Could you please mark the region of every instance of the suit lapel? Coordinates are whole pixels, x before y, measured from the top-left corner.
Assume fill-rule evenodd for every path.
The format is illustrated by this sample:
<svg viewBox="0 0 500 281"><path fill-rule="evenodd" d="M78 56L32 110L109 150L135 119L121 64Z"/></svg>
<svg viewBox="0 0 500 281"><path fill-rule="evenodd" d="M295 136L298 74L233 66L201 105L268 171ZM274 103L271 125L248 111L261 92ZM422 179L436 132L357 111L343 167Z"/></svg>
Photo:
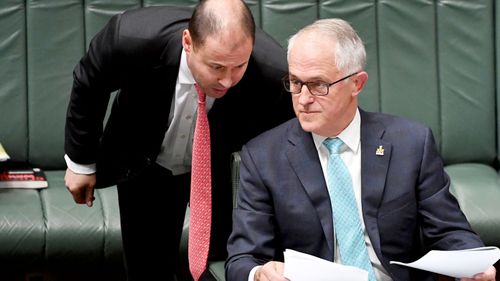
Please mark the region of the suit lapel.
<svg viewBox="0 0 500 281"><path fill-rule="evenodd" d="M156 66L155 65L153 74L157 77L154 81L158 81L156 87L159 99L156 105L162 109L156 111L161 115L157 118L161 121L158 123L162 125L159 126L164 133L168 128L168 120L173 96L175 95L175 87L179 71L182 46L182 41L181 43L183 27L187 24L179 24L170 28L171 32L165 34L165 46Z"/></svg>
<svg viewBox="0 0 500 281"><path fill-rule="evenodd" d="M377 213L381 202L386 180L389 163L391 157L392 147L391 143L383 140L382 138L386 128L380 123L373 119L373 115L360 110L361 116L361 145L362 149L361 164L362 204L365 226L375 251L379 258L382 257L380 244L380 240L377 219Z"/></svg>
<svg viewBox="0 0 500 281"><path fill-rule="evenodd" d="M333 229L332 212L326 184L317 152L311 134L303 131L297 119L294 120L288 132L289 140L286 149L288 159L292 167L309 197L316 209L318 218L321 222L323 229L332 257L333 257L334 240Z"/></svg>

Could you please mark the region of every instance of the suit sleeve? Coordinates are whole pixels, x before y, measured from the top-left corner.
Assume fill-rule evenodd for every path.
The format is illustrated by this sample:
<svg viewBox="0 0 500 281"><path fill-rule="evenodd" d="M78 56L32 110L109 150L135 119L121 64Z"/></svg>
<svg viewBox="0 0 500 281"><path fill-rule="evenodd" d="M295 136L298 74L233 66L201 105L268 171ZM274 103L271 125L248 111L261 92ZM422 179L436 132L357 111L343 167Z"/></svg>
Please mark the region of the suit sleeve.
<svg viewBox="0 0 500 281"><path fill-rule="evenodd" d="M476 233L473 232L455 197L450 192L450 181L449 177L444 171L442 161L438 154L434 138L429 128L425 140L421 168L421 172L418 179L419 195L419 212L422 218L422 231L424 242L430 249L436 249L447 250L471 248L483 246L482 242Z"/></svg>
<svg viewBox="0 0 500 281"><path fill-rule="evenodd" d="M228 241L228 251L229 255L226 265L226 279L236 281L247 281L250 271L256 266L261 265L275 257L275 250L276 238L272 201L270 195L260 177L257 165L253 161L251 154L245 145L241 152L240 177L240 187L238 191L238 207L233 210L233 231Z"/></svg>
<svg viewBox="0 0 500 281"><path fill-rule="evenodd" d="M88 164L96 162L97 152L99 144L99 140L103 130L103 122L110 96L112 92L118 89L118 71L120 67L117 62L121 61L117 58L116 48L118 41L118 34L120 19L120 14L113 17L103 29L93 38L88 51L82 58L76 66L73 72L74 79L69 103L67 111L65 130L65 153L75 162L81 164Z"/></svg>

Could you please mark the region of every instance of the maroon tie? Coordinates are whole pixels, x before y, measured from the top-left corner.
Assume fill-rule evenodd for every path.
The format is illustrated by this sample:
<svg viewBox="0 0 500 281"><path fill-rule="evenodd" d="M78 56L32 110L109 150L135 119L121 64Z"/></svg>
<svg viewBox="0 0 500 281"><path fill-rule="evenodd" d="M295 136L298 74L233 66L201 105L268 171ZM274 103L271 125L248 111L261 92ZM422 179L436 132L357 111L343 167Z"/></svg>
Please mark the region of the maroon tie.
<svg viewBox="0 0 500 281"><path fill-rule="evenodd" d="M199 97L198 106L198 112L193 142L190 200L190 215L189 234L188 251L190 271L195 281L198 281L200 277L206 268L209 249L211 225L211 168L210 145L210 137L209 126L206 111L206 97L199 86L195 84L196 89Z"/></svg>

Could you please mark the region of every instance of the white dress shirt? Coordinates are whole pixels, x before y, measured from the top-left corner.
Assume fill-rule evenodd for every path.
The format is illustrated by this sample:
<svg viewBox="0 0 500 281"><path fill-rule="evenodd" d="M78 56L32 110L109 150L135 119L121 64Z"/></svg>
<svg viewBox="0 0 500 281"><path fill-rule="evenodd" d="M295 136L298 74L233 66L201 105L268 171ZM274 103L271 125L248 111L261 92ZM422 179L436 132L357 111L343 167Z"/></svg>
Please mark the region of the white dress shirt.
<svg viewBox="0 0 500 281"><path fill-rule="evenodd" d="M173 96L169 116L169 125L162 144L159 155L157 157L156 162L163 167L171 171L173 175L179 175L185 173L190 172L191 168L192 142L198 106L198 95L194 87L195 81L187 64L186 55L184 50L182 50L179 72L176 82L175 93ZM88 174L95 173L96 169L95 164L82 165L74 162L65 154L65 159L68 167L73 171L80 174ZM206 98L206 106L207 112L212 108L215 99L208 96Z"/></svg>
<svg viewBox="0 0 500 281"><path fill-rule="evenodd" d="M176 83L175 94L171 106L169 120L169 126L162 144L161 149L156 161L160 165L170 170L173 175L177 175L190 172L191 168L192 144L194 129L196 121L196 116L198 108L198 95L194 86L195 81L187 65L186 55L183 49L181 59L178 77ZM214 98L206 96L206 103L207 112L210 110L214 102Z"/></svg>
<svg viewBox="0 0 500 281"><path fill-rule="evenodd" d="M339 137L344 143L340 148L340 157L344 162L350 173L360 218L361 219L365 242L368 250L370 260L374 269L377 281L392 281L387 272L383 267L375 253L367 232L365 228L362 212L361 187L361 142L360 138L361 132L361 120L359 110L356 110L355 116L347 128L342 131L338 136L329 136L331 137ZM322 143L327 137L317 135L313 133L313 138L319 157L324 176L327 174L327 164L329 155L329 151ZM335 241L336 246L335 249L334 261L341 264L339 249L337 241Z"/></svg>

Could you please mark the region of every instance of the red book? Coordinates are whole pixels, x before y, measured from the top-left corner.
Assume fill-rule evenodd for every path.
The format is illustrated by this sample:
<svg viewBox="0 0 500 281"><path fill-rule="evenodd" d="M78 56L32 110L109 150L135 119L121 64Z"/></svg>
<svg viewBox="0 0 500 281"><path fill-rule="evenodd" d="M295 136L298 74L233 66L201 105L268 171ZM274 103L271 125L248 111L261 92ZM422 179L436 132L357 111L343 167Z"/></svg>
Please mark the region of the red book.
<svg viewBox="0 0 500 281"><path fill-rule="evenodd" d="M40 168L13 168L11 169L6 169L0 170L0 188L20 188L37 189L44 188L48 187L48 183L44 173Z"/></svg>

